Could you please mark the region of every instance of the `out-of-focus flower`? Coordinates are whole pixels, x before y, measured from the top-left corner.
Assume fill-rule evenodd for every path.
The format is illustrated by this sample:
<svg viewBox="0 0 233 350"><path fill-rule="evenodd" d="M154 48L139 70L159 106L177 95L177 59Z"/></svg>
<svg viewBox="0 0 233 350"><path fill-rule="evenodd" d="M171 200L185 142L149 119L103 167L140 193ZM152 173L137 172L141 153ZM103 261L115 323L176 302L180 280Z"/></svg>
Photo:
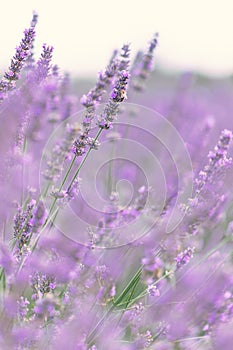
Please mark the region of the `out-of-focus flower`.
<svg viewBox="0 0 233 350"><path fill-rule="evenodd" d="M179 253L175 259L176 263L176 265L178 269L187 264L193 256L193 254L195 250L193 247L189 247L183 251Z"/></svg>
<svg viewBox="0 0 233 350"><path fill-rule="evenodd" d="M158 43L158 33L156 33L150 43L147 52L142 56L140 53L135 63L134 74L134 78L132 82L133 88L137 91L142 91L144 88L145 81L148 77L152 69L152 66L154 51Z"/></svg>

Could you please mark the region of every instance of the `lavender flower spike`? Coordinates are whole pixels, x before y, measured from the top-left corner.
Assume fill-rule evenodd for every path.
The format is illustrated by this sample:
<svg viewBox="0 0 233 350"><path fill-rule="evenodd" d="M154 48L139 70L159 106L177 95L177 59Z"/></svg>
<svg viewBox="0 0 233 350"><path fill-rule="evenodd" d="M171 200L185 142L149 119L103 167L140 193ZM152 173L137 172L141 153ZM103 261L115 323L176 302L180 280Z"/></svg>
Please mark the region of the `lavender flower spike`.
<svg viewBox="0 0 233 350"><path fill-rule="evenodd" d="M135 76L135 82L133 82L133 88L137 91L142 91L144 88L144 83L152 69L153 57L155 48L157 47L158 41L158 33L155 33L155 34L149 45L148 49L146 53L143 57L141 62L139 64L138 69L136 69Z"/></svg>
<svg viewBox="0 0 233 350"><path fill-rule="evenodd" d="M130 45L128 44L124 44L121 50L120 60L119 65L119 71L128 70L130 62Z"/></svg>
<svg viewBox="0 0 233 350"><path fill-rule="evenodd" d="M175 257L176 265L177 269L178 269L187 264L193 256L194 251L195 251L194 247L188 247L188 248L178 254L176 258Z"/></svg>
<svg viewBox="0 0 233 350"><path fill-rule="evenodd" d="M99 78L96 83L95 87L90 90L87 95L83 95L81 99L81 104L86 108L86 112L85 117L82 123L83 127L83 131L79 137L74 143L73 151L76 156L82 156L86 151L87 147L91 146L92 148L93 139L89 137L89 133L91 128L92 122L95 116L95 111L97 106L100 102L105 91L105 87L111 83L116 72L118 66L118 62L116 60L117 51L114 51L109 64L105 70L99 74Z"/></svg>
<svg viewBox="0 0 233 350"><path fill-rule="evenodd" d="M43 51L41 54L41 56L37 63L37 75L38 81L41 81L47 77L49 73L51 66L50 68L50 63L52 58L53 48L52 46L48 46L45 44L43 44Z"/></svg>
<svg viewBox="0 0 233 350"><path fill-rule="evenodd" d="M98 122L98 126L102 129L108 129L110 128L112 123L116 117L118 113L119 108L119 104L124 101L127 97L126 91L129 78L129 74L127 71L124 71L120 72L119 77L116 82L111 93L110 98L100 119Z"/></svg>
<svg viewBox="0 0 233 350"><path fill-rule="evenodd" d="M111 83L114 76L118 67L116 59L117 51L114 51L112 56L108 65L104 71L99 73L99 76L95 86L89 91L87 95L83 95L80 102L87 110L88 114L93 114L96 108L97 102L98 104L101 100L102 96L105 91L105 87Z"/></svg>
<svg viewBox="0 0 233 350"><path fill-rule="evenodd" d="M34 59L34 46L35 36L32 41L30 52L29 56L27 57L26 66L27 69L33 69L35 60ZM33 12L33 18L32 18L30 26L34 29L38 21L38 14L35 12Z"/></svg>
<svg viewBox="0 0 233 350"><path fill-rule="evenodd" d="M227 152L233 137L232 132L225 129L221 133L219 140L213 151L209 152L208 159L209 157L209 162L199 174L198 178L195 181L196 188L195 191L195 198L199 196L207 183L213 183L214 177L218 174L225 170L231 162L231 158L227 158Z"/></svg>
<svg viewBox="0 0 233 350"><path fill-rule="evenodd" d="M27 59L30 55L35 35L35 26L37 19L37 15L34 14L31 26L30 28L25 30L24 33L24 37L22 40L20 44L16 49L16 51L15 55L11 61L11 64L8 70L4 75L3 79L0 82L0 93L5 93L10 90L12 90L15 86L15 81L17 81L20 77L20 73L23 67L27 60Z"/></svg>

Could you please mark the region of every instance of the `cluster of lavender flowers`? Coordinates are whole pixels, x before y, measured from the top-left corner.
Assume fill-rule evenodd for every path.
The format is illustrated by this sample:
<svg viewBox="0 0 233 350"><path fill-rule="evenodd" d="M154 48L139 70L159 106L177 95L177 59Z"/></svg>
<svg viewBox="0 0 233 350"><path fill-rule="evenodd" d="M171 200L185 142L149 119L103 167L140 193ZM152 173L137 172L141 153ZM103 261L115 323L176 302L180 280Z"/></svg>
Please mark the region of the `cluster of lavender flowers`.
<svg viewBox="0 0 233 350"><path fill-rule="evenodd" d="M179 76L175 89L162 83L158 73L153 80L153 60L158 41L158 34L154 35L145 52L140 51L132 62L130 44L124 44L120 50L115 50L105 70L99 73L96 84L83 96L71 86L69 75L61 72L53 62L53 47L44 43L39 59L34 56L35 29L38 17L35 13L30 26L26 30L8 69L0 81L1 124L6 126L0 130L1 146L0 193L1 197L0 216L0 314L0 349L8 350L47 349L91 350L196 349L232 349L233 287L232 236L233 232L232 153L233 123L229 113L232 107L232 82L217 84L210 82L212 93L203 88L192 74ZM167 153L156 147L166 178L167 195L158 215L160 188L153 188L129 162L126 167L120 156L115 167L109 163L107 177L97 180L104 189L104 202L91 211L89 203L85 203L83 196L91 162L91 172L97 173L99 158L104 165L106 153L101 154L103 143L108 142L110 154L117 155L124 135L138 142L153 142L149 137L140 139L138 130L119 124L133 108L125 109L126 101L137 103L137 98L147 106L157 110L173 124L183 139L191 158L194 176L182 169L181 188L185 191L186 181L192 181L194 193L178 207L185 219L170 233L166 233L166 226L173 210L177 192L177 177L172 169ZM126 190L122 192L116 183L122 176L132 184L135 190L130 201L125 201ZM145 128L163 130L164 126L153 120ZM77 223L70 221L67 208L82 219ZM61 222L76 233L72 236L63 233ZM150 230L141 236L136 233L147 222ZM147 159L144 153L136 155L152 165L150 151ZM95 183L88 183L88 193L94 191ZM147 119L143 114L135 112L133 117ZM82 106L81 117L74 113ZM150 225L155 216L159 216L154 225ZM137 92L135 99L130 99L133 91ZM154 172L155 184L160 177Z"/></svg>

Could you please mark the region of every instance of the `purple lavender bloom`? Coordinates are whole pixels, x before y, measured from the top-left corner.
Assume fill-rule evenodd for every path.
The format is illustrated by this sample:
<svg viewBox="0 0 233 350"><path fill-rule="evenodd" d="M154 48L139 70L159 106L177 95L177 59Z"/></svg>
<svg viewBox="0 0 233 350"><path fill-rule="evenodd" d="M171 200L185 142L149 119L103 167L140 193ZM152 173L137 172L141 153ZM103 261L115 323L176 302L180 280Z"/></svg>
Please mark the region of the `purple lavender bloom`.
<svg viewBox="0 0 233 350"><path fill-rule="evenodd" d="M57 199L57 205L61 207L63 207L67 205L70 201L74 199L77 195L79 191L80 179L78 176L73 182L71 186L66 190L61 190L63 191L56 190L52 191L51 195L55 198Z"/></svg>
<svg viewBox="0 0 233 350"><path fill-rule="evenodd" d="M35 36L32 42L30 53L28 57L27 58L25 69L26 67L28 70L33 69L35 60L34 57L34 46ZM33 12L33 17L31 21L31 27L34 28L35 28L36 25L38 21L38 14L35 12Z"/></svg>
<svg viewBox="0 0 233 350"><path fill-rule="evenodd" d="M153 297L158 296L160 296L160 292L158 288L156 287L158 286L156 286L152 284L153 285L148 285L147 291L149 295Z"/></svg>
<svg viewBox="0 0 233 350"><path fill-rule="evenodd" d="M203 201L204 196L206 192L210 186L215 186L217 189L217 180L221 175L225 173L226 169L231 165L232 159L227 155L232 139L232 132L225 129L221 133L219 140L213 151L209 152L208 157L209 161L207 165L200 171L198 176L195 180L194 185L195 185L195 189L193 197L189 201L189 206L188 210L190 211L199 205L199 202Z"/></svg>
<svg viewBox="0 0 233 350"><path fill-rule="evenodd" d="M10 90L12 90L15 86L15 81L17 81L20 77L20 73L22 69L27 61L27 58L30 56L32 47L33 47L33 43L35 35L35 28L34 30L37 20L37 16L38 15L34 14L31 26L30 28L25 30L24 33L24 37L21 42L19 46L16 48L16 52L15 55L11 61L11 64L8 70L4 75L4 77L0 82L0 89L1 99L3 99L4 93L5 93Z"/></svg>
<svg viewBox="0 0 233 350"><path fill-rule="evenodd" d="M209 152L208 159L209 157L209 162L204 169L204 170L199 173L199 178L197 178L195 182L196 186L196 195L199 195L206 184L213 181L215 175L221 171L227 168L231 162L231 158L227 158L227 153L231 142L232 140L232 132L228 130L223 130L221 134L218 142L214 149L214 151Z"/></svg>
<svg viewBox="0 0 233 350"><path fill-rule="evenodd" d="M39 299L46 294L51 293L56 287L56 282L54 277L48 276L44 274L37 272L31 278L31 285L34 291L34 298L36 299L40 298Z"/></svg>
<svg viewBox="0 0 233 350"><path fill-rule="evenodd" d="M151 73L153 60L154 51L158 44L158 33L156 33L150 43L147 51L138 65L138 67L134 69L134 73L133 88L137 91L142 91L144 88L145 80L148 78L150 71ZM135 64L139 61L140 55L135 63Z"/></svg>
<svg viewBox="0 0 233 350"><path fill-rule="evenodd" d="M117 116L119 112L119 106L127 97L126 90L127 92L127 86L129 78L129 73L126 71L121 71L115 83L111 93L110 98L105 108L103 113L99 119L98 124L98 126L102 129L109 129Z"/></svg>
<svg viewBox="0 0 233 350"><path fill-rule="evenodd" d="M45 170L43 176L44 174L45 179L50 180L57 181L61 175L62 173L63 167L60 165L65 161L63 160L69 158L73 148L73 143L76 137L81 134L81 128L80 124L76 123L72 124L68 124L66 125L64 138L58 142L57 143L54 147L52 156L48 157L47 164L47 166Z"/></svg>
<svg viewBox="0 0 233 350"><path fill-rule="evenodd" d="M195 250L193 247L188 247L188 248L178 254L176 258L175 257L176 265L177 269L178 269L187 264L193 256L193 254Z"/></svg>
<svg viewBox="0 0 233 350"><path fill-rule="evenodd" d="M36 76L37 74L37 81L39 81L39 82L43 80L48 76L51 69L51 62L52 58L53 48L52 46L48 46L45 44L43 44L43 51L41 54L41 56L37 63Z"/></svg>
<svg viewBox="0 0 233 350"><path fill-rule="evenodd" d="M92 124L92 122L95 116L95 112L98 104L101 102L103 94L105 93L105 89L112 81L117 71L118 66L118 62L116 60L117 51L115 51L112 56L110 62L105 71L100 73L96 84L94 88L89 91L87 95L83 95L80 102L86 109L86 113L84 118L82 122L83 128L83 132L79 137L74 143L73 151L78 157L85 154L90 144L88 140L89 138L89 134Z"/></svg>
<svg viewBox="0 0 233 350"><path fill-rule="evenodd" d="M99 73L99 76L97 81L95 87L90 90L87 95L83 95L80 101L82 105L86 108L89 113L93 113L97 105L101 100L106 88L112 81L116 73L118 66L118 64L116 60L117 51L114 51L109 63L110 64L106 67L105 71Z"/></svg>
<svg viewBox="0 0 233 350"><path fill-rule="evenodd" d="M129 70L130 58L130 45L128 44L124 44L121 50L121 53L119 59L119 66L118 68L120 72L123 71L127 71Z"/></svg>
<svg viewBox="0 0 233 350"><path fill-rule="evenodd" d="M34 232L38 231L39 228L43 225L45 217L45 209L44 205L42 201L39 201L36 206L33 212L33 215L31 221L32 229Z"/></svg>
<svg viewBox="0 0 233 350"><path fill-rule="evenodd" d="M81 102L87 111L84 119L82 123L84 128L83 132L79 139L75 141L74 146L74 152L77 156L81 156L85 154L90 143L88 141L89 134L92 123L95 116L94 112L95 112L97 106L100 102L107 86L112 82L115 75L118 75L117 83L115 83L115 86L110 95L109 104L109 108L111 108L113 114L113 104L111 107L111 100L114 102L123 102L123 100L127 98L126 91L127 79L129 78L129 74L127 71L129 64L129 44L123 46L120 58L116 60L117 52L115 50L110 61L110 62L105 71L99 74L99 79L97 82L95 87L91 89L89 93L81 98ZM102 118L102 120L99 120L98 124L100 128L110 128Z"/></svg>
<svg viewBox="0 0 233 350"><path fill-rule="evenodd" d="M35 201L33 199L27 206L26 210L24 212L22 208L19 208L17 213L14 218L14 236L16 244L15 251L16 259L19 260L25 255L29 254L29 245L32 232L32 225L31 220L33 217L33 210L35 205Z"/></svg>
<svg viewBox="0 0 233 350"><path fill-rule="evenodd" d="M25 299L22 295L20 299L18 302L18 311L19 317L21 321L25 320L25 318L29 310L29 307L28 306L30 303L26 297Z"/></svg>

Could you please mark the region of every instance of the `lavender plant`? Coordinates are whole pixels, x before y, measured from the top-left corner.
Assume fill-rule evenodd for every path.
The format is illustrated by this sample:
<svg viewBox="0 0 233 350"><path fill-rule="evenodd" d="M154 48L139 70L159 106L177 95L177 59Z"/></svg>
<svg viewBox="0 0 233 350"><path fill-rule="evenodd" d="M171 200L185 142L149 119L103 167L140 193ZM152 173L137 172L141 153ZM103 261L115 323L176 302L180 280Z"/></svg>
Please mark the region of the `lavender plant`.
<svg viewBox="0 0 233 350"><path fill-rule="evenodd" d="M1 240L0 245L0 349L75 349L91 350L120 349L124 350L161 349L207 349L232 348L233 285L232 236L233 231L231 178L232 174L232 121L229 115L232 105L231 93L223 85L213 84L214 94L204 94L200 82L193 83L195 76L182 76L173 90L157 81L158 88L154 90L152 66L154 51L158 43L158 34L154 36L145 54L139 53L131 64L130 44L124 44L120 50L115 50L105 70L101 72L95 85L78 101L79 91L72 89L69 76L52 63L53 47L44 43L38 60L33 51L37 14L33 14L30 28L26 30L8 69L0 81L1 121L5 128L0 130L1 146L0 192L1 196L0 217ZM182 218L168 234L166 228L175 208ZM193 165L192 173L185 162L184 153ZM135 95L130 92L143 90L145 95ZM187 183L193 185L193 191L187 192ZM132 122L131 118L133 106L137 109ZM176 203L180 193L183 201ZM155 109L167 118L162 118ZM144 91L148 79L148 90ZM82 110L76 113L81 104Z"/></svg>

